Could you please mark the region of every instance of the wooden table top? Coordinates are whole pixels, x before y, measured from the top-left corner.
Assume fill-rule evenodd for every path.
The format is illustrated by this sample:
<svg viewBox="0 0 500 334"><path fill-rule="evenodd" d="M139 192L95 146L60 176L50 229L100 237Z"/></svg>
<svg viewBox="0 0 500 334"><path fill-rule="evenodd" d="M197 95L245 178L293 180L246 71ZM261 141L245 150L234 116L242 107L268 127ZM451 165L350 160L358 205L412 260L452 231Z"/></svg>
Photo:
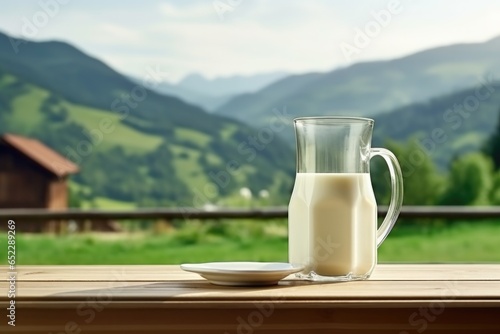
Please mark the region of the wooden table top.
<svg viewBox="0 0 500 334"><path fill-rule="evenodd" d="M35 328L52 329L58 322L47 320L56 308L59 322L66 315L80 320L77 309L90 300L100 301L104 310L99 325L83 323L88 332L98 333L109 325L114 313L125 309L148 310L148 316L159 310L163 310L162 317L172 314L177 314L170 323L179 321L175 328L180 332L210 332L224 333L223 321L213 328L207 325L225 312L233 323L233 330L237 329L235 320L239 314L258 309L257 305L272 305L273 313L283 309L283 316L293 317L284 322L277 316L267 322L271 329L280 329L273 321L299 324L298 315L293 318L294 311L307 310L324 313L301 313L317 324L315 328L336 328L329 312L339 312L359 309L372 310L370 319L383 313L374 310L392 310L392 320L365 329L379 328L381 332L387 333L397 329L397 333L409 333L418 329L409 319L419 309L439 306L444 310L463 310L474 316L474 309L482 310L474 323L451 327L455 322L461 323L460 313L442 311L434 321L427 320L429 328L441 324L447 328L492 331L500 330L500 264L432 264L426 265L386 264L377 266L370 280L338 283L317 283L302 281L289 277L275 286L265 287L227 287L213 285L196 274L182 271L177 265L134 266L21 266L17 268L16 287L16 302L19 308L18 323L27 326L25 333L39 333ZM0 267L0 291L8 291L8 267ZM9 302L6 292L0 295L0 306L4 310ZM182 310L191 310L191 316L175 313ZM351 322L359 323L361 311L358 318L353 313ZM31 322L37 321L45 326L34 328ZM10 329L3 322L0 326L0 332ZM22 319L23 310L30 315L30 319ZM173 313L165 313L165 309L177 310ZM499 315L497 319L490 317L494 313ZM144 329L129 332L148 332ZM147 327L157 320L149 320ZM357 332L364 333L362 329L356 327ZM262 324L261 330L268 328ZM130 333L123 329L120 333ZM349 319L347 312L344 319Z"/></svg>

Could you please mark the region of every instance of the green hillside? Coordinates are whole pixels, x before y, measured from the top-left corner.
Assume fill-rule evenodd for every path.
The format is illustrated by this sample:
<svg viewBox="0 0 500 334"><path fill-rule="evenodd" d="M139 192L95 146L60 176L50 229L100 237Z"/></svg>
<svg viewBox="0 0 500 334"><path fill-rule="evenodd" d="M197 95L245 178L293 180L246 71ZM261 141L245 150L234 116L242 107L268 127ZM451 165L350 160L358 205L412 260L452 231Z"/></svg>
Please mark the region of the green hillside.
<svg viewBox="0 0 500 334"><path fill-rule="evenodd" d="M419 101L424 101L428 99L472 86L477 83L479 78L487 74L493 75L500 74L500 37L483 43L451 45L428 50L395 60L360 63L326 73L314 73L287 77L253 94L246 94L235 97L219 108L216 113L232 117L254 125L266 124L274 108L285 106L291 115L298 116L343 115L371 116ZM287 138L291 137L292 131L286 133Z"/></svg>
<svg viewBox="0 0 500 334"><path fill-rule="evenodd" d="M294 159L292 150L276 137L261 150L251 146L248 137L258 136L258 131L233 120L207 113L178 99L155 93L147 88L133 83L101 62L82 53L68 44L56 42L26 43L18 54L14 53L7 36L0 34L0 133L11 132L38 138L81 166L82 172L74 177L72 189L77 198L87 203L134 203L141 206L174 205L197 206L236 194L241 187L248 187L255 193L263 189L271 190L274 203L284 203L291 185ZM229 161L234 168L228 170ZM139 90L144 98L138 98Z"/></svg>
<svg viewBox="0 0 500 334"><path fill-rule="evenodd" d="M447 168L450 160L454 157L469 152L476 151L482 147L495 128L500 110L500 82L497 81L487 85L478 85L474 87L438 97L422 103L415 103L395 110L391 112L375 116L375 122L374 145L383 145L388 139L399 142L414 140L418 142L422 152L429 154L436 163L443 168ZM410 157L399 157L405 159Z"/></svg>

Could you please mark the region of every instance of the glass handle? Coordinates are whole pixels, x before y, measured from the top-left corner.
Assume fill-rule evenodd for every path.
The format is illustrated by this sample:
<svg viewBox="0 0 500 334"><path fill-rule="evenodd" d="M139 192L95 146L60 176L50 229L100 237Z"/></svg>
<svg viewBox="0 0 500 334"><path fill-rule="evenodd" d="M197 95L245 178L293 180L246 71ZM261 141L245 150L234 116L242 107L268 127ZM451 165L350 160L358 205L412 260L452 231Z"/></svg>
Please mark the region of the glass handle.
<svg viewBox="0 0 500 334"><path fill-rule="evenodd" d="M391 199L387 214L377 232L377 247L379 247L386 238L393 227L398 217L401 210L403 199L403 182L401 169L397 159L391 151L383 148L372 148L370 152L370 159L376 156L381 156L385 161L387 163L390 175L391 187Z"/></svg>

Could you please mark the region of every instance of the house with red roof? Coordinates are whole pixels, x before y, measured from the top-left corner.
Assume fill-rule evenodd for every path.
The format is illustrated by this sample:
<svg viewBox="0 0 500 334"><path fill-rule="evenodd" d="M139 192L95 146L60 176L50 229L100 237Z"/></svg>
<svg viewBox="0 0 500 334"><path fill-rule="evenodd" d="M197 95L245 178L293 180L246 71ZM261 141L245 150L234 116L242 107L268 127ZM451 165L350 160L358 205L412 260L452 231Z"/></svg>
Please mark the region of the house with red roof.
<svg viewBox="0 0 500 334"><path fill-rule="evenodd" d="M13 209L24 208L64 209L68 208L68 176L79 172L79 167L39 141L34 139L12 134L2 134L0 138L0 209L5 208ZM49 223L24 222L17 227L24 231L39 232L46 230Z"/></svg>

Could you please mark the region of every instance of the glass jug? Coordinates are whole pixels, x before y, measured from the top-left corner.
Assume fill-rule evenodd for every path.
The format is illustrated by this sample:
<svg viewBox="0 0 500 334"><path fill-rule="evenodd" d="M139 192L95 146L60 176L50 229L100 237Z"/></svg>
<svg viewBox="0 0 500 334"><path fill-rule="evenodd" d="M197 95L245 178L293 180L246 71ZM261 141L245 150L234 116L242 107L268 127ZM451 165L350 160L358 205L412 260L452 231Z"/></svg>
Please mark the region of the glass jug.
<svg viewBox="0 0 500 334"><path fill-rule="evenodd" d="M381 148L370 148L374 123L373 119L353 117L305 117L294 119L297 148L297 172L295 182L288 209L289 231L289 260L292 265L304 267L303 271L297 274L299 278L317 281L356 280L369 278L377 262L377 249L385 239L394 225L401 209L403 194L402 174L397 159L389 150ZM391 200L386 217L377 231L377 207L370 179L370 159L375 156L381 156L388 163L392 187Z"/></svg>

